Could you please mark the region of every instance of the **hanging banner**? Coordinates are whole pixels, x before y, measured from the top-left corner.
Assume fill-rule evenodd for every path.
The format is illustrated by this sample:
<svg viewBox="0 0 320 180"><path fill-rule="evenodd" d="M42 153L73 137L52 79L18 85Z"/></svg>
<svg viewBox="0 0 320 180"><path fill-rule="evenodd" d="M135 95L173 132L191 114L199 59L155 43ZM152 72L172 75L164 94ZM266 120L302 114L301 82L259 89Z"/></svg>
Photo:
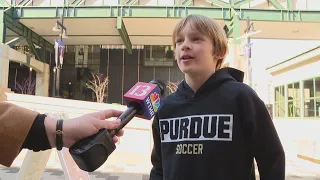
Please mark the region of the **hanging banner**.
<svg viewBox="0 0 320 180"><path fill-rule="evenodd" d="M78 67L82 68L83 67L87 67L88 61L88 46L84 46L80 45L82 46L76 46L75 53L75 65L76 69Z"/></svg>
<svg viewBox="0 0 320 180"><path fill-rule="evenodd" d="M63 62L65 49L65 45L64 42L63 42L59 40L55 40L55 62L56 68L58 68L62 69Z"/></svg>

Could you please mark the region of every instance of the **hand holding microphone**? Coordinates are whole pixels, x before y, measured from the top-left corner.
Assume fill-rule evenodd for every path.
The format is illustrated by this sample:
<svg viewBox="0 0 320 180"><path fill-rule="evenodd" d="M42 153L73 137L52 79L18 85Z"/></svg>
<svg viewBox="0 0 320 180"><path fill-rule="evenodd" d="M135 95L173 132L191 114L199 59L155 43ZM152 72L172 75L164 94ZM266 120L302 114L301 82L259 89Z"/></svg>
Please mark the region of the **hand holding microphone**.
<svg viewBox="0 0 320 180"><path fill-rule="evenodd" d="M115 129L109 130L105 129L101 129L98 133L94 135L84 139L77 142L69 148L69 151L79 168L90 173L98 168L107 160L109 156L116 148L112 138L136 115L144 119L150 120L158 110L161 106L161 97L164 93L165 84L162 82L157 80L153 80L148 83L140 82L136 83L124 96L127 103L128 108L117 118L121 120L120 125Z"/></svg>

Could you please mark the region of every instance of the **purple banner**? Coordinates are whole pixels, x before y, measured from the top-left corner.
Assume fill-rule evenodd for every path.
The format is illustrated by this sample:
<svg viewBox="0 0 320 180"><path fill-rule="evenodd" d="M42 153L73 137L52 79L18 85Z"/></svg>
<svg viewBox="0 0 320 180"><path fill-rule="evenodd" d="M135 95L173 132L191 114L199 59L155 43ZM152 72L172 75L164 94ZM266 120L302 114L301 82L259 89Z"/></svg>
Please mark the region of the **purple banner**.
<svg viewBox="0 0 320 180"><path fill-rule="evenodd" d="M65 45L64 42L60 41L61 40L56 40L55 43L55 64L57 68L62 68L64 56L65 49Z"/></svg>

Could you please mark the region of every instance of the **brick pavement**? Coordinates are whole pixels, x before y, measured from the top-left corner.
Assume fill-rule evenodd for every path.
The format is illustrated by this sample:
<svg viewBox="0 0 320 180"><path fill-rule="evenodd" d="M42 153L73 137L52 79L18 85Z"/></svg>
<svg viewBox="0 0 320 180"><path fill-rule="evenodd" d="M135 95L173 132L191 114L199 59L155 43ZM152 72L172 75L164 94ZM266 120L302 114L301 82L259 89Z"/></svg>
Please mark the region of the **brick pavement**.
<svg viewBox="0 0 320 180"><path fill-rule="evenodd" d="M101 179L108 180L147 180L149 179L149 175L144 174L128 173L115 173L100 172L99 171L90 173L89 172L90 180L103 180ZM45 170L42 176L41 180L61 180L65 179L63 171L60 169L45 169ZM9 168L1 166L0 169L0 179L3 180L10 180L15 179L17 174L19 170L19 167L13 167Z"/></svg>
<svg viewBox="0 0 320 180"><path fill-rule="evenodd" d="M127 173L115 173L100 172L98 171L96 172L89 173L89 175L91 180L103 180L101 179L108 180L149 180L149 175L145 174ZM59 169L46 169L43 174L41 180L63 180L64 178L63 171ZM4 167L0 167L0 180L8 180L15 179L17 173L18 173L19 169L18 167L14 167L8 168ZM320 180L320 175L317 176L313 175L298 175L288 174L286 178L286 180ZM257 180L259 179L257 175Z"/></svg>
<svg viewBox="0 0 320 180"><path fill-rule="evenodd" d="M149 180L149 175L145 174L127 173L119 173L113 172L115 173L100 172L95 172L89 173L89 175L91 180L102 180L100 179L109 180ZM64 179L64 175L62 170L58 169L45 169L45 170L42 176L41 180L62 180ZM19 167L14 167L8 168L4 167L0 167L0 179L3 180L8 180L15 179L16 176L19 170ZM320 180L320 175L316 176L317 175L300 175L288 174L286 178L286 180ZM258 177L257 175L257 179L259 179Z"/></svg>
<svg viewBox="0 0 320 180"><path fill-rule="evenodd" d="M299 159L293 156L287 156L287 164L286 171L287 175L286 180L320 180L320 165L318 164L310 163L304 160ZM132 167L122 167L122 168L110 166L107 165L102 168L100 168L94 172L90 173L89 174L91 180L99 180L103 179L106 180L148 180L149 178L148 173L133 173L137 171ZM42 176L41 180L64 180L64 174L59 164L51 164L49 162ZM0 165L0 180L8 180L15 179L17 174L19 170L19 166L18 166L20 162L15 161L12 168L7 168ZM258 172L256 169L256 175ZM259 180L259 178L256 179Z"/></svg>

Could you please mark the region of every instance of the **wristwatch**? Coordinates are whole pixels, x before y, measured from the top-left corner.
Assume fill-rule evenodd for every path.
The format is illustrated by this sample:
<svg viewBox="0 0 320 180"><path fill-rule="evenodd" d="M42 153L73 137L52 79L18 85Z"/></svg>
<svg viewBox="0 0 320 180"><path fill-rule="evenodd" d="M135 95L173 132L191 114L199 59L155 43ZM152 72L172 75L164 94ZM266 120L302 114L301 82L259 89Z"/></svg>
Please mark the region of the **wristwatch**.
<svg viewBox="0 0 320 180"><path fill-rule="evenodd" d="M63 139L62 141L63 135L63 120L59 119L58 121L57 119L56 129L56 133L55 131L56 137L56 148L58 151L62 150L63 144Z"/></svg>

